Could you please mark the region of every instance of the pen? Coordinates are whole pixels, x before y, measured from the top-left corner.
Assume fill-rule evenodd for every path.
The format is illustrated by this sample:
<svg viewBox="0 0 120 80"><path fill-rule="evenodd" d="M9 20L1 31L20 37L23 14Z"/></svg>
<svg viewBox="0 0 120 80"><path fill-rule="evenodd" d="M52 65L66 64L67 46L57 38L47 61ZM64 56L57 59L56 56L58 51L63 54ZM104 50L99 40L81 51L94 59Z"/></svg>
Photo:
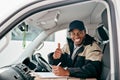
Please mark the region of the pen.
<svg viewBox="0 0 120 80"><path fill-rule="evenodd" d="M60 63L56 66L60 66L61 64L61 62L58 62Z"/></svg>

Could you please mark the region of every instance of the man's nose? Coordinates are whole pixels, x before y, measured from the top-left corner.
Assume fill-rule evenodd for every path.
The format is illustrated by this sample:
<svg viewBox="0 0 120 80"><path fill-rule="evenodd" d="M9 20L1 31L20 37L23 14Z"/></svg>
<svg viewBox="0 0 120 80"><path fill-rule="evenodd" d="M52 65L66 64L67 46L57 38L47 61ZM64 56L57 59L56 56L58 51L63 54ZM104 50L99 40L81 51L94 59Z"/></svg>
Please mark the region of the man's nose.
<svg viewBox="0 0 120 80"><path fill-rule="evenodd" d="M74 37L75 38L79 38L80 37L77 33Z"/></svg>

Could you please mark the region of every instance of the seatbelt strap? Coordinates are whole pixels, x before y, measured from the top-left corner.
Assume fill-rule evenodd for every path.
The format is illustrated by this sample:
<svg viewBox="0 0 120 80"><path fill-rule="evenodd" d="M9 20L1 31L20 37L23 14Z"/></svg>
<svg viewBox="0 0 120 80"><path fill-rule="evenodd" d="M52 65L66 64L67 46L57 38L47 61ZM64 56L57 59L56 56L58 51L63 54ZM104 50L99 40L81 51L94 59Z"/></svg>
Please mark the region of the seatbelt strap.
<svg viewBox="0 0 120 80"><path fill-rule="evenodd" d="M104 54L105 48L107 44L106 43L103 47L102 53Z"/></svg>
<svg viewBox="0 0 120 80"><path fill-rule="evenodd" d="M70 54L70 58L73 52L74 46L74 45L73 41L69 38L67 36L67 41L69 46Z"/></svg>

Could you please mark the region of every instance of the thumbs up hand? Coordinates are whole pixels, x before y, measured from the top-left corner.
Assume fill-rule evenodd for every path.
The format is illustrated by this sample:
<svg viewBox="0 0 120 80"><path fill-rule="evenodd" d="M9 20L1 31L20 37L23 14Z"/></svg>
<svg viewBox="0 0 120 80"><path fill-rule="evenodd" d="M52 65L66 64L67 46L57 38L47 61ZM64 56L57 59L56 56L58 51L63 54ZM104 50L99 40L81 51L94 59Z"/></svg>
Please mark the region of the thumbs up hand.
<svg viewBox="0 0 120 80"><path fill-rule="evenodd" d="M55 59L59 59L61 57L62 53L62 51L60 47L60 43L58 43L58 47L55 51L53 55L54 60Z"/></svg>

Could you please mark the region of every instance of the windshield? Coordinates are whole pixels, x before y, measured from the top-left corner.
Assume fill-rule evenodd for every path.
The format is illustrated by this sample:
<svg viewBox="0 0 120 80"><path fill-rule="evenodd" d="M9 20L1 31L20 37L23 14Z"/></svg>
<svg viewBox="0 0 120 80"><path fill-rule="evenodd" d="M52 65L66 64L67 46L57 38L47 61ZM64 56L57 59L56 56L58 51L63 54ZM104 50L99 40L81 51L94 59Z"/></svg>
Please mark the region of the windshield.
<svg viewBox="0 0 120 80"><path fill-rule="evenodd" d="M0 40L0 45L1 43L0 49L1 53L0 51L0 60L1 58L0 62L0 64L1 62L0 67L3 66L8 65L12 63L17 59L18 59L19 56L23 54L22 53L33 40L43 31L42 28L39 28L26 23L23 21L14 28L4 37ZM5 48L4 46L6 44ZM3 49L4 47L5 49Z"/></svg>

